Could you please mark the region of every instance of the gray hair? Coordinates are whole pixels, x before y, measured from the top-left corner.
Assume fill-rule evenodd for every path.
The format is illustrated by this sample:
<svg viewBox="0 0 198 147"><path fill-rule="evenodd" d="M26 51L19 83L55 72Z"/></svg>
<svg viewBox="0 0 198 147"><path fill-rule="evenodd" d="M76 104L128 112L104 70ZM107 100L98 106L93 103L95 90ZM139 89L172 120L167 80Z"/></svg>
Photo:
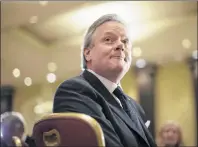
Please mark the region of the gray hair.
<svg viewBox="0 0 198 147"><path fill-rule="evenodd" d="M126 25L126 23L116 14L107 14L105 15L104 15L97 19L88 29L85 34L83 44L81 50L82 67L82 69L87 69L87 65L86 60L84 54L84 50L88 48L90 48L92 42L92 38L95 31L99 26L107 22L112 21L118 22L124 25Z"/></svg>

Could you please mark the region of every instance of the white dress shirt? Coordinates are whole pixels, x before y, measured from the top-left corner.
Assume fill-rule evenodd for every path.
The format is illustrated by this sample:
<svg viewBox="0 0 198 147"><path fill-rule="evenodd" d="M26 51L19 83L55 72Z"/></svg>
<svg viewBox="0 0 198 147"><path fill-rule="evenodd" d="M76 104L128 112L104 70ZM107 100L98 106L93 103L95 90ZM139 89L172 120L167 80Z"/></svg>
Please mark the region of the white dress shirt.
<svg viewBox="0 0 198 147"><path fill-rule="evenodd" d="M115 83L114 83L107 79L99 75L93 71L89 69L87 69L87 70L96 76L103 84L107 89L113 96L120 105L122 108L122 105L120 101L113 93L113 92L117 87L118 85ZM120 84L119 85L120 87Z"/></svg>
<svg viewBox="0 0 198 147"><path fill-rule="evenodd" d="M93 71L89 69L87 69L87 70L96 76L103 84L113 96L120 105L122 108L122 105L120 101L113 93L113 92L117 87L118 86L122 87L121 86L119 83L118 85L115 83L114 83L107 79L99 75ZM150 126L151 121L149 119L145 124L147 128Z"/></svg>

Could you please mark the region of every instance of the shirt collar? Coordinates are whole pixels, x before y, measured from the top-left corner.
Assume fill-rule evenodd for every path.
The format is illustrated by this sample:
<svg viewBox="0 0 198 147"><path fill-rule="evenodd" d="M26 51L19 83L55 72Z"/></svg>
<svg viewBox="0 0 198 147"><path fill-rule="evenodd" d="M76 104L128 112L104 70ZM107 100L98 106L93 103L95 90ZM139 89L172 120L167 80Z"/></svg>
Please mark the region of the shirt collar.
<svg viewBox="0 0 198 147"><path fill-rule="evenodd" d="M116 86L120 86L120 84L113 83L113 82L101 76L93 71L94 70L87 69L87 70L96 76L103 84L108 90L110 93L114 93L112 92L118 87Z"/></svg>

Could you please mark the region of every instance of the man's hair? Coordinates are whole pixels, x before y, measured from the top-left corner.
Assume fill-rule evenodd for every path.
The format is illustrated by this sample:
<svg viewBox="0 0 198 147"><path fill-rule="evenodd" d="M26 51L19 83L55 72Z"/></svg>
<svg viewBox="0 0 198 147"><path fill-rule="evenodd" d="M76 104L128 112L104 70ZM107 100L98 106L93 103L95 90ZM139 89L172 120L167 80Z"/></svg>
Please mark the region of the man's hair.
<svg viewBox="0 0 198 147"><path fill-rule="evenodd" d="M84 51L85 49L90 48L90 47L92 44L92 38L95 31L99 26L107 22L112 21L118 22L124 25L126 25L126 23L116 14L107 14L105 15L104 15L97 19L87 30L85 34L83 44L81 50L81 55L82 65L82 69L86 69L87 67L86 58L85 60Z"/></svg>

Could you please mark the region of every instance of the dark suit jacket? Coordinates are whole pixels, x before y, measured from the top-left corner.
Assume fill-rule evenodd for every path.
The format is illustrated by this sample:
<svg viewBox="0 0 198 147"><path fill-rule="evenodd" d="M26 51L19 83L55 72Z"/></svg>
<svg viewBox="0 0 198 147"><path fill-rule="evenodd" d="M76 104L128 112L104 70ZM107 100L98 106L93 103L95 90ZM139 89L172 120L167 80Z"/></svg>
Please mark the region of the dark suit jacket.
<svg viewBox="0 0 198 147"><path fill-rule="evenodd" d="M145 133L145 136L141 135L139 130L135 127L133 122L112 95L100 81L96 76L89 72L90 71L85 70L81 75L65 81L59 86L55 94L53 108L53 113L68 112L74 112L83 113L89 115L98 121L102 128L105 136L106 147L150 147L155 147L156 145L150 133L146 127L143 120L140 116L144 117L144 112L142 108L132 99L130 101L131 105L134 105L136 110L139 115L140 122L143 129Z"/></svg>

